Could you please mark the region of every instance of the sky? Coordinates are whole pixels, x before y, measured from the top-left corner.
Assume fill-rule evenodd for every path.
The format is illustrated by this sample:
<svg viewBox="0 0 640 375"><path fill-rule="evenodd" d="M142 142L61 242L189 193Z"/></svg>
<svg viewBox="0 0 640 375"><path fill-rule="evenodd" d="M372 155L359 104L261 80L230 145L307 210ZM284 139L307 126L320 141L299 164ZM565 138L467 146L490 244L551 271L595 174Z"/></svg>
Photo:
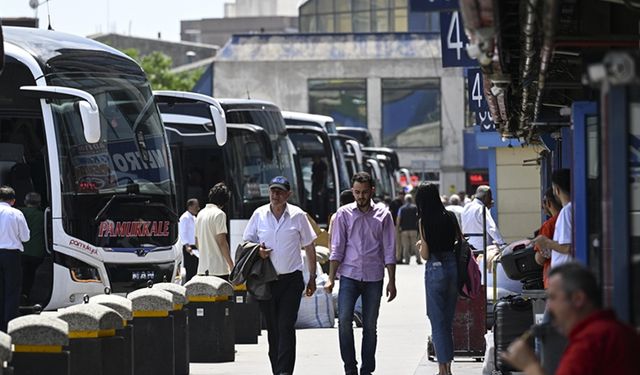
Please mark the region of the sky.
<svg viewBox="0 0 640 375"><path fill-rule="evenodd" d="M49 7L51 15L51 24L55 30L82 36L86 36L98 33L116 32L122 34L156 39L159 31L163 40L180 41L180 20L224 17L224 3L233 1L229 0L49 0ZM30 0L0 0L0 17L34 17L34 11L29 5ZM40 20L40 28L48 28L47 13L47 5L44 0L40 0L41 4L38 9L38 16Z"/></svg>

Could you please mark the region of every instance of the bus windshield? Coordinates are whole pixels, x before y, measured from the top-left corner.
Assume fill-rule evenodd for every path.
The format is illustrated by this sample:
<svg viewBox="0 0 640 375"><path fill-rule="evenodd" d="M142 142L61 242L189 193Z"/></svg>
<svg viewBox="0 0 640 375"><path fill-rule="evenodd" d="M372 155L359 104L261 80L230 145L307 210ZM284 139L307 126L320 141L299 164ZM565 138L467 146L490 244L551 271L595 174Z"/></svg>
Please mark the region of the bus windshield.
<svg viewBox="0 0 640 375"><path fill-rule="evenodd" d="M271 179L278 175L285 176L290 182L293 194L289 200L289 202L296 205L300 205L297 182L298 177L294 168L296 152L286 132L284 121L281 114L278 110L274 110L264 109L260 110L254 109L239 109L235 108L225 110L227 123L247 123L257 125L263 128L270 136L273 146L273 152L274 156L271 162L263 161L260 165L256 164L251 169L246 166L242 176L250 175L249 184L245 184L245 188L249 189L245 196L246 197L256 198L260 196L268 200L268 184Z"/></svg>
<svg viewBox="0 0 640 375"><path fill-rule="evenodd" d="M69 228L73 234L84 240L99 246L117 247L166 246L175 242L176 230L173 210L175 194L164 131L149 84L143 76L76 73L57 73L46 76L49 85L77 88L91 93L95 98L100 110L101 122L101 140L94 144L87 143L84 137L82 123L75 99L56 99L51 102L58 146L63 204L63 215Z"/></svg>

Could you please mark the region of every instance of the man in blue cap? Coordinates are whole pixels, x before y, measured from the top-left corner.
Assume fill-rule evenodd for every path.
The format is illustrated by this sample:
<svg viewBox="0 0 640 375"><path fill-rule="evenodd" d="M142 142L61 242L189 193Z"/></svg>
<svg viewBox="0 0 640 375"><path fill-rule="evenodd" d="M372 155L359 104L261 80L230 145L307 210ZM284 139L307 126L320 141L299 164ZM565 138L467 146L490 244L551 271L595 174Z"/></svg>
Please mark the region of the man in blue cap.
<svg viewBox="0 0 640 375"><path fill-rule="evenodd" d="M278 279L270 283L272 299L258 302L267 324L270 363L274 375L293 375L296 345L295 324L303 290L308 297L312 296L316 289L316 256L314 242L316 235L307 218L307 214L300 208L286 202L292 193L289 181L284 176L277 176L269 183L270 203L255 210L243 234L243 240L261 244L260 255L263 259L269 258L278 274ZM300 251L301 247L305 250L309 268L310 278L305 288L302 271L303 263Z"/></svg>

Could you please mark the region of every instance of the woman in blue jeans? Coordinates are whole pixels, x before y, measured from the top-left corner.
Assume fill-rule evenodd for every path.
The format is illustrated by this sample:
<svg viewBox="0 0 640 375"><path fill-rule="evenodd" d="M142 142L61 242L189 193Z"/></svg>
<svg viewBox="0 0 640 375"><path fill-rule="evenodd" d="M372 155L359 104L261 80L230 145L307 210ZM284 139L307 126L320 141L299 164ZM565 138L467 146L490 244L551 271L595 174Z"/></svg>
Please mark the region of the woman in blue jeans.
<svg viewBox="0 0 640 375"><path fill-rule="evenodd" d="M457 220L453 213L447 211L442 203L437 185L424 182L417 188L416 203L418 210L420 237L419 247L421 257L426 261L425 272L425 282L427 309L427 315L430 321L432 329L432 338L439 367L439 375L450 375L454 349L453 344L452 326L457 298L457 275L456 260L454 254L454 245L458 231L458 225Z"/></svg>

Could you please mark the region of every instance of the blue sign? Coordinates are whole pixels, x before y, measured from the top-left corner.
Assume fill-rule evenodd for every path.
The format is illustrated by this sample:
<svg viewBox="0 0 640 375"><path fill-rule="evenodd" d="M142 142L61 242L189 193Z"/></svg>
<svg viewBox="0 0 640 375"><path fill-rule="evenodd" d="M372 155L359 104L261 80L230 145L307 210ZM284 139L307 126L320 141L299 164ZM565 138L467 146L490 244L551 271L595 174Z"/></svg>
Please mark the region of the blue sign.
<svg viewBox="0 0 640 375"><path fill-rule="evenodd" d="M480 69L476 68L472 69L467 69L467 88L469 108L471 112L477 112L488 109L488 105L484 95L483 77Z"/></svg>
<svg viewBox="0 0 640 375"><path fill-rule="evenodd" d="M475 112L475 124L480 127L480 132L491 132L496 131L496 126L491 115L490 111L486 110Z"/></svg>
<svg viewBox="0 0 640 375"><path fill-rule="evenodd" d="M457 10L452 12L440 12L440 29L441 41L442 61L443 67L473 67L478 66L477 60L472 59L468 56L466 48L469 44L462 22L462 17Z"/></svg>
<svg viewBox="0 0 640 375"><path fill-rule="evenodd" d="M410 11L419 12L434 12L448 10L458 10L458 0L410 0Z"/></svg>

